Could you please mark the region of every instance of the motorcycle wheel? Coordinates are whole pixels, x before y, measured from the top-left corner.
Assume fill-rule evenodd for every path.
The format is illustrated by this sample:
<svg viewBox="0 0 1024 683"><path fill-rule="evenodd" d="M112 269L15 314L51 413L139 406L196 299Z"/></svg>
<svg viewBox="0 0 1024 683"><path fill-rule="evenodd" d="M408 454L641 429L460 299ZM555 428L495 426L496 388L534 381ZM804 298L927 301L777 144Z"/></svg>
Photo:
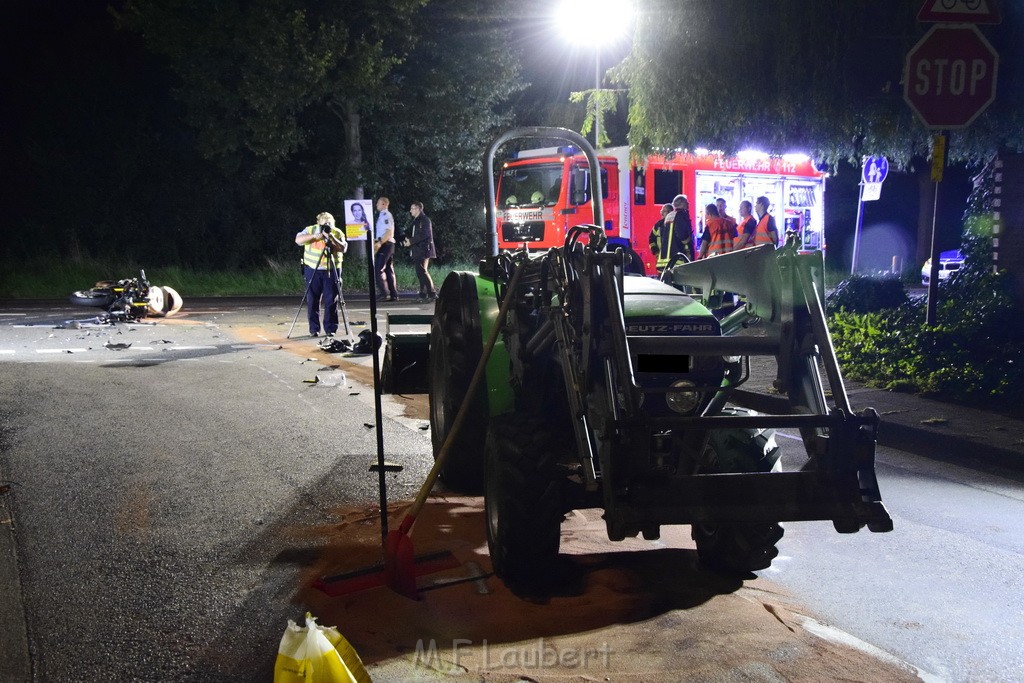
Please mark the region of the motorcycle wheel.
<svg viewBox="0 0 1024 683"><path fill-rule="evenodd" d="M68 299L74 304L92 307L106 308L116 299L115 295L107 290L92 289L88 290L81 290L73 292Z"/></svg>

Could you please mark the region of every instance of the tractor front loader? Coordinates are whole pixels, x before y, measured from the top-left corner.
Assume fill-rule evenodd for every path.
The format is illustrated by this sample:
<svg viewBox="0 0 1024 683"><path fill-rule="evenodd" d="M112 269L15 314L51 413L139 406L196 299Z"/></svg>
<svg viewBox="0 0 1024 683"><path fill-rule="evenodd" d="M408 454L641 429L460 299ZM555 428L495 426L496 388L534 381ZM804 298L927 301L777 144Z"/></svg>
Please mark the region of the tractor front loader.
<svg viewBox="0 0 1024 683"><path fill-rule="evenodd" d="M882 503L874 471L874 445L879 416L871 409L855 414L849 403L824 318L821 254L799 254L794 243L777 250L768 245L673 267L664 281L626 274L628 260L621 249L609 250L602 227L600 192L592 192L596 225L579 225L569 230L563 246L536 255L523 250L497 254L492 169L496 148L511 139L525 137L567 140L583 149L597 178L596 154L582 137L564 129L534 128L506 132L489 146L484 167L489 179L488 215L492 255L481 262L479 273L452 272L442 284L431 327L429 369L431 423L435 446L445 441L460 403L470 400L472 412L440 472L449 487L484 491L489 549L495 570L513 590L530 592L543 586L558 555L560 523L568 510L603 508L609 539L658 538L661 525L690 524L700 560L709 567L741 575L770 566L786 521L831 520L838 532L889 531L893 524ZM774 357L779 398L756 411L748 407L750 394L740 388L750 375L750 356ZM495 353L487 361L485 390L467 398L466 389L502 300L512 298ZM782 470L774 429L799 429L807 458ZM744 305L719 319L711 307L719 292L741 294ZM832 393L826 393L821 367Z"/></svg>

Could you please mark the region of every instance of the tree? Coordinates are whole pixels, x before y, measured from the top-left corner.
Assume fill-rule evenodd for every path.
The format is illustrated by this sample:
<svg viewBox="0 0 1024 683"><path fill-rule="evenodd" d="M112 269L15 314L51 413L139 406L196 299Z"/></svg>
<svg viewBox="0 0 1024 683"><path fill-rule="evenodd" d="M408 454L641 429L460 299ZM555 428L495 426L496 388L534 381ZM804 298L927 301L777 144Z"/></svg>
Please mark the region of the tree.
<svg viewBox="0 0 1024 683"><path fill-rule="evenodd" d="M367 184L381 194L388 195L402 207L421 200L433 221L441 258L469 261L482 255L484 181L482 174L482 155L488 141L510 122L512 114L506 103L511 96L523 88L518 58L508 49L511 11L508 4L489 0L434 0L417 15L418 38L404 61L386 79L397 96L383 105L367 123L365 141ZM397 221L401 227L408 217L399 215Z"/></svg>
<svg viewBox="0 0 1024 683"><path fill-rule="evenodd" d="M641 3L632 52L613 74L629 88L630 141L641 153L652 148L711 147L732 151L753 146L772 153L784 153L800 147L823 161L856 160L867 154L885 154L897 166L907 166L914 157L929 155L930 134L903 103L901 85L903 57L929 26L915 22L921 0L779 0L756 10L745 0L720 0L714 3L647 0ZM1024 25L1024 10L1019 3L1004 3L1004 23L986 31L1002 55L999 79L1000 98L969 129L954 132L949 148L952 159L978 163L1003 146L1024 149L1024 120L1021 79L1024 56L1018 37Z"/></svg>
<svg viewBox="0 0 1024 683"><path fill-rule="evenodd" d="M479 220L479 156L485 140L509 116L500 112L504 99L518 87L518 63L505 47L506 15L497 1L358 0L346 2L307 2L301 9L286 0L223 0L214 4L193 0L128 0L122 23L142 33L151 49L163 55L180 81L175 94L184 103L200 149L251 202L273 212L277 206L338 207L341 198L357 196L365 185L375 194L424 201L439 222L438 239L458 254L464 253L455 235L444 234L464 217ZM261 236L248 232L248 249L264 253L283 248L279 235L265 230Z"/></svg>

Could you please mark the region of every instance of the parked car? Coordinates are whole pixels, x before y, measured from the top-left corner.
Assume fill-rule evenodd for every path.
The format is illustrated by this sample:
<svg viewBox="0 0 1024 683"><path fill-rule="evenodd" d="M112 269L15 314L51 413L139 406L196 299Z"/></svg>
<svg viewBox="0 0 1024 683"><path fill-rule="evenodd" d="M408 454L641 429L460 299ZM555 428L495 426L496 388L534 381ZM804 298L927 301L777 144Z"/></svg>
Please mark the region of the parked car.
<svg viewBox="0 0 1024 683"><path fill-rule="evenodd" d="M940 281L947 279L952 273L958 270L963 266L964 260L960 250L948 250L940 253L939 268L938 272ZM929 285L931 267L931 259L929 258L921 269L922 285Z"/></svg>

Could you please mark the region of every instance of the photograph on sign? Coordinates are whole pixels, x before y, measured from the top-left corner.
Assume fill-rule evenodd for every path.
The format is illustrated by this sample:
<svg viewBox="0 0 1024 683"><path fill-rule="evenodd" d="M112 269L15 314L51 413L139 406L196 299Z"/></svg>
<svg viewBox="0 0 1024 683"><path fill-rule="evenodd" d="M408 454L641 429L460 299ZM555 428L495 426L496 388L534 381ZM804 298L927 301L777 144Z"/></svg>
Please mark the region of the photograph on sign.
<svg viewBox="0 0 1024 683"><path fill-rule="evenodd" d="M345 214L346 238L350 241L357 241L366 240L371 227L372 209L372 202L368 199L344 199Z"/></svg>

